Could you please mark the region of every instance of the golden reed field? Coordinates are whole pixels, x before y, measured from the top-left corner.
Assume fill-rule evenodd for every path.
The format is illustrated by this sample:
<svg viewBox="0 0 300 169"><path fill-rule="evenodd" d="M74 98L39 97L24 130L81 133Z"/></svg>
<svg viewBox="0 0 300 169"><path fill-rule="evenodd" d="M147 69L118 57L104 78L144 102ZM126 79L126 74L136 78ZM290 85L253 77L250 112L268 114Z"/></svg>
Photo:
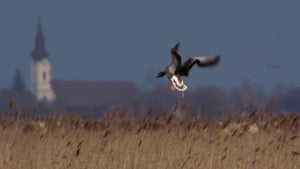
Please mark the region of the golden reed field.
<svg viewBox="0 0 300 169"><path fill-rule="evenodd" d="M27 116L19 112L12 116L2 115L0 119L0 169L6 169L133 169L251 169L300 169L300 122L299 115L290 114L282 115L275 115L270 111L256 111L243 116L239 115L225 115L221 114L213 119L202 119L200 113L192 113L188 116L184 114L186 105L182 105L158 116L154 116L150 109L147 116L143 118L137 118L134 113L126 110L116 110L108 113L101 118L92 120L88 116L82 117L73 113L64 113L41 117Z"/></svg>

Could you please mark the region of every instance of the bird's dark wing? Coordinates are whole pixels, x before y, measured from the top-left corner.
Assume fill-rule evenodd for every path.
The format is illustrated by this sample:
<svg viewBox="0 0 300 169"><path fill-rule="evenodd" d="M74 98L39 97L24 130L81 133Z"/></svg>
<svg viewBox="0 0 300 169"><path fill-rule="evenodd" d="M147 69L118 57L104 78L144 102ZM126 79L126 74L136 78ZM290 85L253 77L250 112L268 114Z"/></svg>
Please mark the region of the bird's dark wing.
<svg viewBox="0 0 300 169"><path fill-rule="evenodd" d="M178 51L180 43L178 42L172 49L171 47L172 62L171 64L176 67L179 66L181 66L181 57L178 53Z"/></svg>
<svg viewBox="0 0 300 169"><path fill-rule="evenodd" d="M159 72L156 76L156 78L160 78L166 75L166 73L164 72Z"/></svg>
<svg viewBox="0 0 300 169"><path fill-rule="evenodd" d="M178 52L179 48L180 42L177 42L173 48L170 50L173 51Z"/></svg>
<svg viewBox="0 0 300 169"><path fill-rule="evenodd" d="M192 57L187 60L183 65L183 70L184 72L182 73L187 75L190 70L194 65L195 64L196 64L200 67L210 67L215 65L219 62L220 58L220 56L218 55L214 56L204 56Z"/></svg>

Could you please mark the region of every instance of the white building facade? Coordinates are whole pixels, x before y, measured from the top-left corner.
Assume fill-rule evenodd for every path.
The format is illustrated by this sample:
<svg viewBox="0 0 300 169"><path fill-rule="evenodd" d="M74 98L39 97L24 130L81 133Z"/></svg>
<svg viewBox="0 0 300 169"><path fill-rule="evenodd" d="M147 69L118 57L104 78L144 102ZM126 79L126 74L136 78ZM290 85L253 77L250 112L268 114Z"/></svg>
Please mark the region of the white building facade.
<svg viewBox="0 0 300 169"><path fill-rule="evenodd" d="M33 59L31 68L32 82L32 89L36 97L36 100L39 102L51 103L55 100L56 96L53 90L51 82L51 62L47 51L45 45L45 39L43 33L41 21L39 19L37 31L35 39L35 47L31 54Z"/></svg>

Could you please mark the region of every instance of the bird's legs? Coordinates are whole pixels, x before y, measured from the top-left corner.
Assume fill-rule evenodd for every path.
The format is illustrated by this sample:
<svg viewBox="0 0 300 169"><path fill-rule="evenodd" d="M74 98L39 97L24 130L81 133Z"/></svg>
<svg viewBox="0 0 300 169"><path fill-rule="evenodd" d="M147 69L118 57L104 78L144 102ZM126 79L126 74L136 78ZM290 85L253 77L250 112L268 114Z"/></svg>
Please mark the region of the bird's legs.
<svg viewBox="0 0 300 169"><path fill-rule="evenodd" d="M181 91L180 94L182 98L185 96L184 91Z"/></svg>
<svg viewBox="0 0 300 169"><path fill-rule="evenodd" d="M176 88L173 84L170 86L170 90L175 91L176 89ZM184 91L180 91L181 98L182 97L186 96L185 95Z"/></svg>

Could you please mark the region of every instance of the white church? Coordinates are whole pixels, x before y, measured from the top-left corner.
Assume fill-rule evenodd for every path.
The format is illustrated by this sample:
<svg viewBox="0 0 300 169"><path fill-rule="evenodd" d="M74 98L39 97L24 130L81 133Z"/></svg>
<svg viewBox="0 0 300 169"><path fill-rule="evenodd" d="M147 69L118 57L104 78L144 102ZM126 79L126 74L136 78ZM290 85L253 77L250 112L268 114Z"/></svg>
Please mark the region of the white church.
<svg viewBox="0 0 300 169"><path fill-rule="evenodd" d="M32 89L37 101L40 102L42 101L48 103L52 103L56 98L56 96L52 87L51 80L51 62L47 51L45 45L45 39L43 33L42 25L40 19L39 19L38 23L36 36L35 39L35 45L34 49L31 54L33 59L32 65L31 68L31 73Z"/></svg>
<svg viewBox="0 0 300 169"><path fill-rule="evenodd" d="M131 104L132 100L138 97L139 90L133 83L126 81L100 81L102 80L94 81L72 80L65 80L53 79L51 71L52 67L50 58L45 43L45 39L43 31L43 27L40 18L37 25L37 31L34 43L34 48L31 54L32 58L31 73L31 89L36 101L46 103L53 104L57 107L64 107L67 111L90 110L97 110L108 105L118 105ZM119 98L125 98L125 101L121 99Z"/></svg>

